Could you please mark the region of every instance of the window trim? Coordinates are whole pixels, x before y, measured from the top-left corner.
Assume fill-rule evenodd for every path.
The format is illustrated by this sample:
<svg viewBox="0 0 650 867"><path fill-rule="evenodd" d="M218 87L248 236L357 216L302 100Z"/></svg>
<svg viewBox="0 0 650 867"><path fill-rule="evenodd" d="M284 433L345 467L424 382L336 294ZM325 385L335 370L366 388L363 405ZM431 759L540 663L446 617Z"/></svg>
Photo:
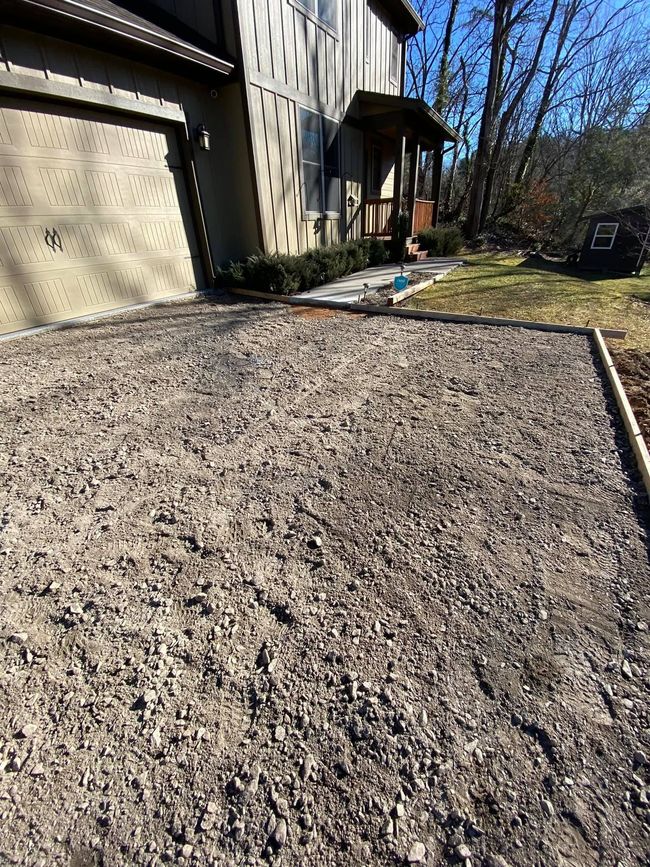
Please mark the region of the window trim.
<svg viewBox="0 0 650 867"><path fill-rule="evenodd" d="M399 80L400 60L400 48L402 43L396 30L391 29L391 35L392 39L390 47L389 70L389 80L391 84L397 85ZM396 65L395 75L393 73L393 47L395 44L397 48Z"/></svg>
<svg viewBox="0 0 650 867"><path fill-rule="evenodd" d="M370 63L370 48L372 24L371 15L372 13L370 0L367 0L365 7L364 18L364 62L369 65Z"/></svg>
<svg viewBox="0 0 650 867"><path fill-rule="evenodd" d="M340 121L331 116L308 107L300 103L296 103L298 139L299 173L302 216L302 221L313 221L318 219L333 220L341 220L343 196L341 170L341 125ZM303 169L304 161L303 156L301 119L300 114L303 109L319 117L320 127L320 183L321 205L325 205L325 188L324 184L325 172L325 161L323 119L326 119L335 124L337 129L337 150L339 179L339 211L315 211L307 209L305 196L306 192L306 183Z"/></svg>
<svg viewBox="0 0 650 867"><path fill-rule="evenodd" d="M341 5L339 0L336 0L336 21L334 26L320 18L317 13L308 8L302 0L288 0L288 3L300 12L307 18L321 28L339 42ZM321 0L316 0L317 4Z"/></svg>
<svg viewBox="0 0 650 867"><path fill-rule="evenodd" d="M617 222L599 222L596 226L592 239L591 248L593 250L602 250L604 251L612 249L620 224ZM597 236L598 238L600 228L605 226L608 227L614 227L614 232L609 238L610 241L609 246L604 246L600 244L596 244ZM609 236L604 236L602 237L606 238Z"/></svg>

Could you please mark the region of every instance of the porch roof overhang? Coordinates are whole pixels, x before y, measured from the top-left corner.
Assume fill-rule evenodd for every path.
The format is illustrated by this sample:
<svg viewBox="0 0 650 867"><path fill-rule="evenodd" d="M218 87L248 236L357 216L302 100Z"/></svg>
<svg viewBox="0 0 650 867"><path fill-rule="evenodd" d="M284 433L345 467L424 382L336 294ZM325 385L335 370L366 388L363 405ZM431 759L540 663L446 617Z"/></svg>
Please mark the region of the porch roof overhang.
<svg viewBox="0 0 650 867"><path fill-rule="evenodd" d="M179 37L173 33L109 0L0 0L0 12L4 23L14 24L70 40L83 40L89 47L119 50L124 56L206 81L222 80L233 72L234 62Z"/></svg>
<svg viewBox="0 0 650 867"><path fill-rule="evenodd" d="M365 130L378 132L391 138L396 138L402 129L408 146L418 139L422 150L431 150L441 146L446 142L457 142L461 140L460 134L446 123L442 117L424 101L420 99L367 91L357 91L355 100L357 105L360 123Z"/></svg>

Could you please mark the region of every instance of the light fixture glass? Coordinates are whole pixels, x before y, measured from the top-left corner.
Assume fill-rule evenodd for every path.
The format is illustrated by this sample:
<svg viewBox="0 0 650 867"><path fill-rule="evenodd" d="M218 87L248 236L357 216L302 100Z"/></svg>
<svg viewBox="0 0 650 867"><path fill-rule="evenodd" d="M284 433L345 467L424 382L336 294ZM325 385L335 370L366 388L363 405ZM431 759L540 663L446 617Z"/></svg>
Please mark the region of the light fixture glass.
<svg viewBox="0 0 650 867"><path fill-rule="evenodd" d="M200 149L204 151L210 151L210 134L204 124L199 124L196 130L196 136Z"/></svg>

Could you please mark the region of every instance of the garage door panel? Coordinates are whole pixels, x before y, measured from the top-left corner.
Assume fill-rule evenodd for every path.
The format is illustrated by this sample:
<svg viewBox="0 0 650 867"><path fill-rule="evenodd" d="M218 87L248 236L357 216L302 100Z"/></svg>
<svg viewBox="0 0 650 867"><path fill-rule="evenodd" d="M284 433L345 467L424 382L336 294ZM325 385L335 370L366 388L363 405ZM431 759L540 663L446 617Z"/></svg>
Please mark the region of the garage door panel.
<svg viewBox="0 0 650 867"><path fill-rule="evenodd" d="M26 105L6 98L0 108L0 333L195 290L201 273L197 242L193 231L183 170L177 167L179 153L174 132L168 127L100 113L35 104Z"/></svg>
<svg viewBox="0 0 650 867"><path fill-rule="evenodd" d="M0 145L8 146L12 145L12 141L7 122L5 118L3 109L0 108Z"/></svg>
<svg viewBox="0 0 650 867"><path fill-rule="evenodd" d="M77 108L32 104L28 106L15 102L15 106L0 108L0 151L53 160L65 159L73 157L84 162L103 162L120 165L168 167L181 167L181 158L175 134L170 128L138 119L131 119L109 114L82 112ZM83 118L80 114L90 115Z"/></svg>
<svg viewBox="0 0 650 867"><path fill-rule="evenodd" d="M7 211L8 209L25 208L29 208L33 207L33 201L30 195L25 174L21 166L17 165L7 165L5 166L0 166L0 209Z"/></svg>
<svg viewBox="0 0 650 867"><path fill-rule="evenodd" d="M46 242L45 238L46 228L39 224L0 225L0 274L10 274L26 266L39 266L39 268L48 263L55 263L56 253Z"/></svg>
<svg viewBox="0 0 650 867"><path fill-rule="evenodd" d="M190 257L180 260L173 257L158 257L145 260L137 259L117 267L107 268L98 263L92 267L77 268L54 272L42 272L27 279L22 275L16 275L8 280L0 278L0 334L100 312L175 295L196 288L195 265Z"/></svg>
<svg viewBox="0 0 650 867"><path fill-rule="evenodd" d="M2 333L3 323L6 331L12 331L19 327L28 327L22 323L29 323L35 314L31 305L22 292L21 294L12 284L0 285L0 333Z"/></svg>

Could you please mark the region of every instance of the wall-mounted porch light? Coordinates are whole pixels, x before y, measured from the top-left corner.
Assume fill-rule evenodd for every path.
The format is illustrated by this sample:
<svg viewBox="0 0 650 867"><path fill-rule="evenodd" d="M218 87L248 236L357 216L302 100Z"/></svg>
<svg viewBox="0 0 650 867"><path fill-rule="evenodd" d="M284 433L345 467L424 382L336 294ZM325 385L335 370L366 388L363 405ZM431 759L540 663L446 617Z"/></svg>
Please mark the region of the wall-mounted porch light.
<svg viewBox="0 0 650 867"><path fill-rule="evenodd" d="M201 150L206 151L210 151L210 134L204 124L199 124L196 129L196 138L198 143Z"/></svg>

